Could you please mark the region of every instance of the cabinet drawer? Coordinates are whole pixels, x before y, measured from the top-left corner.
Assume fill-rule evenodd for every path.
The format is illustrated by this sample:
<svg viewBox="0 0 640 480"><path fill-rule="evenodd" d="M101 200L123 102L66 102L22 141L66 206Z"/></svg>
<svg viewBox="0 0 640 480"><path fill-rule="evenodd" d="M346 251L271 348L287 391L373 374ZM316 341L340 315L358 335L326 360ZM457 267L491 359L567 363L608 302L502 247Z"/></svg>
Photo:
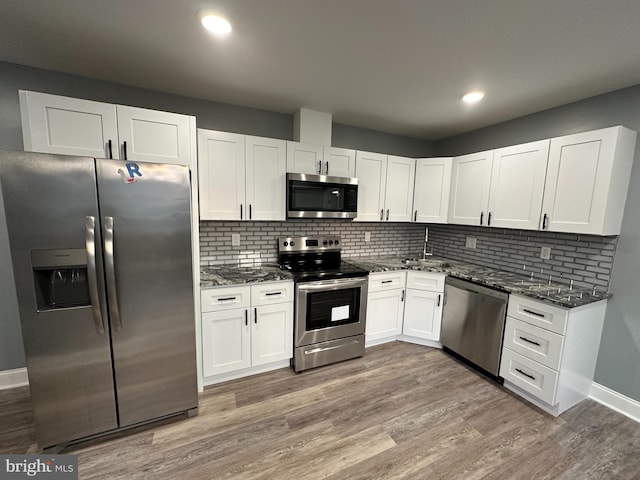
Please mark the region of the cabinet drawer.
<svg viewBox="0 0 640 480"><path fill-rule="evenodd" d="M508 316L506 322L504 338L504 346L514 351L555 370L559 370L560 361L564 337L545 329L529 324Z"/></svg>
<svg viewBox="0 0 640 480"><path fill-rule="evenodd" d="M218 311L239 308L247 308L250 306L251 292L251 286L233 286L229 287L223 287L201 290L201 308L202 312Z"/></svg>
<svg viewBox="0 0 640 480"><path fill-rule="evenodd" d="M503 348L500 372L500 376L509 382L515 385L546 403L550 405L554 405L554 401L558 376L558 372L547 367L519 354L507 348Z"/></svg>
<svg viewBox="0 0 640 480"><path fill-rule="evenodd" d="M416 271L409 271L407 275L407 288L413 289L424 290L439 292L444 292L444 286L446 274L426 272Z"/></svg>
<svg viewBox="0 0 640 480"><path fill-rule="evenodd" d="M293 301L293 291L294 285L292 281L287 281L283 282L269 282L251 286L251 305L256 306L280 303Z"/></svg>
<svg viewBox="0 0 640 480"><path fill-rule="evenodd" d="M565 333L568 314L568 310L550 305L524 297L516 295L510 295L508 306L507 315L530 324L543 328L562 335Z"/></svg>
<svg viewBox="0 0 640 480"><path fill-rule="evenodd" d="M406 273L403 269L399 271L369 274L369 280L368 291L371 292L394 289L401 289L405 288L406 277Z"/></svg>

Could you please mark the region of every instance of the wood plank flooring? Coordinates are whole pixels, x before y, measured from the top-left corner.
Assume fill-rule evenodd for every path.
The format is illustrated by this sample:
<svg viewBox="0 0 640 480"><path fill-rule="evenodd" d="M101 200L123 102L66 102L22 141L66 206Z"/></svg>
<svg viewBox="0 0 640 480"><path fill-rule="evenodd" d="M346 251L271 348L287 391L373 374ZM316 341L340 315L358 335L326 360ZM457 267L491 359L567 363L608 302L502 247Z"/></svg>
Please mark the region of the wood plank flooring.
<svg viewBox="0 0 640 480"><path fill-rule="evenodd" d="M71 447L65 453L78 454L81 479L318 479L347 480L400 479L640 479L640 425L588 399L556 419L463 366L439 350L396 342L367 349L365 357L297 374L288 368L211 387L200 396L198 417L169 421ZM28 387L0 391L0 453L36 452Z"/></svg>

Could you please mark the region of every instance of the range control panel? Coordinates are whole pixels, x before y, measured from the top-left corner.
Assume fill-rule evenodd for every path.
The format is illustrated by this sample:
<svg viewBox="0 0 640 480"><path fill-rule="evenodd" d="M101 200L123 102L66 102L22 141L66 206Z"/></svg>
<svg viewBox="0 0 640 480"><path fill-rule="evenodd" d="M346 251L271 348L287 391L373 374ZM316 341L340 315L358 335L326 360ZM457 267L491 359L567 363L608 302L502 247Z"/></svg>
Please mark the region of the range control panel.
<svg viewBox="0 0 640 480"><path fill-rule="evenodd" d="M335 251L341 251L341 236L317 236L315 237L280 237L278 240L278 252L312 252Z"/></svg>

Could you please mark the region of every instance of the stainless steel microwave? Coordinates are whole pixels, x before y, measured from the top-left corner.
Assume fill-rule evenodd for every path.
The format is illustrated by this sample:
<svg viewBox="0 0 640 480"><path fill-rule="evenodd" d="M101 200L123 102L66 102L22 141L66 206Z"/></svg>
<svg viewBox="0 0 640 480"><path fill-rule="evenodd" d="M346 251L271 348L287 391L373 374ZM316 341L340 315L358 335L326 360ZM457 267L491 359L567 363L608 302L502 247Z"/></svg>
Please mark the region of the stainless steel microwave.
<svg viewBox="0 0 640 480"><path fill-rule="evenodd" d="M307 174L287 173L287 218L341 218L350 219L355 218L357 214L358 182L357 178L350 178Z"/></svg>

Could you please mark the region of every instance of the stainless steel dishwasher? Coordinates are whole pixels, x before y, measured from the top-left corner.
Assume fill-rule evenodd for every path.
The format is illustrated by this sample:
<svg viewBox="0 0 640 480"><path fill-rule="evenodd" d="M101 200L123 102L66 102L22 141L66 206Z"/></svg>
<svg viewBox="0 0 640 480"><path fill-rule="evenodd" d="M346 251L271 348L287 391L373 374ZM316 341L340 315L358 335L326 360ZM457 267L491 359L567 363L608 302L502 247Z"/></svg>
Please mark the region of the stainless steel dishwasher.
<svg viewBox="0 0 640 480"><path fill-rule="evenodd" d="M497 381L502 381L498 375L501 355L508 297L508 293L479 285L472 282L451 277L447 277L445 284L444 304L441 333L441 342L445 350L483 370Z"/></svg>

